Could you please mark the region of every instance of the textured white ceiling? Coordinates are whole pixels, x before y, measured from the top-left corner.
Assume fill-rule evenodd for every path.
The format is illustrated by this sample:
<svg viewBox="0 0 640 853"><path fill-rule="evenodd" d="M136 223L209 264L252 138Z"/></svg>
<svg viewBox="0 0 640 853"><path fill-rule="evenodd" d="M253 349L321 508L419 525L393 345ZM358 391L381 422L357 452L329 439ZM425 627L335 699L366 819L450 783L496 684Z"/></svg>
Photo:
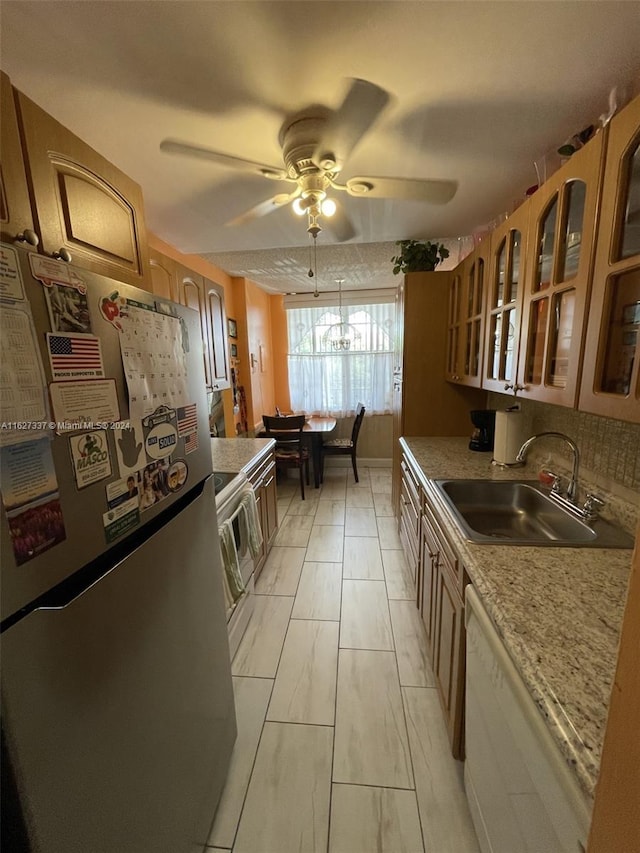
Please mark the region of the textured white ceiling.
<svg viewBox="0 0 640 853"><path fill-rule="evenodd" d="M454 242L508 210L536 179L534 162L606 111L611 87L639 79L640 9L639 2L454 2L317 2L167 1L122 2L1 0L0 64L20 89L143 186L148 229L182 251L200 253L230 272L247 275L270 289L289 291L304 283L309 262L305 224L286 207L247 225L228 227L224 223L287 186L210 163L162 154L158 146L165 137L179 138L245 158L280 165L278 132L285 115L315 102L337 108L352 76L370 80L392 93L392 103L350 156L342 176L363 175L456 179L460 186L454 199L446 205L340 197L359 234L345 246L335 246L329 233L320 234L318 249L327 278L344 277L348 287L389 285L389 244L403 238L449 238Z"/></svg>

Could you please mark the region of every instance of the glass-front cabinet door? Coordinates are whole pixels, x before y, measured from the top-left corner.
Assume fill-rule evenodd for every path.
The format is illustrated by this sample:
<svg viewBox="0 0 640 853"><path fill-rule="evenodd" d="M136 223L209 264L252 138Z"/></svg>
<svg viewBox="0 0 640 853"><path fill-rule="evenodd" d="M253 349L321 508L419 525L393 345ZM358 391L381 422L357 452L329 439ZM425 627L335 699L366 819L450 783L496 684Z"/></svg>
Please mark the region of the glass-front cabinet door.
<svg viewBox="0 0 640 853"><path fill-rule="evenodd" d="M640 423L640 95L612 119L609 126L600 223L596 251L592 294L589 313L583 372L579 400L579 409L610 417Z"/></svg>
<svg viewBox="0 0 640 853"><path fill-rule="evenodd" d="M448 334L447 339L447 380L472 387L480 387L482 380L482 358L483 354L486 283L490 253L490 242L488 237L459 265L455 272L450 291Z"/></svg>
<svg viewBox="0 0 640 853"><path fill-rule="evenodd" d="M482 387L503 393L518 391L517 371L523 292L523 265L526 254L527 229L531 200L528 199L503 223L491 235L490 263L486 320L484 362Z"/></svg>
<svg viewBox="0 0 640 853"><path fill-rule="evenodd" d="M446 378L452 381L457 381L461 378L460 355L460 314L462 283L461 269L462 265L458 266L453 275L449 289L447 321L447 343L446 366Z"/></svg>
<svg viewBox="0 0 640 853"><path fill-rule="evenodd" d="M519 393L528 398L574 407L577 401L585 316L591 284L598 201L600 186L605 133L600 132L581 149L532 196L529 223L528 260L525 271L521 348L517 382Z"/></svg>

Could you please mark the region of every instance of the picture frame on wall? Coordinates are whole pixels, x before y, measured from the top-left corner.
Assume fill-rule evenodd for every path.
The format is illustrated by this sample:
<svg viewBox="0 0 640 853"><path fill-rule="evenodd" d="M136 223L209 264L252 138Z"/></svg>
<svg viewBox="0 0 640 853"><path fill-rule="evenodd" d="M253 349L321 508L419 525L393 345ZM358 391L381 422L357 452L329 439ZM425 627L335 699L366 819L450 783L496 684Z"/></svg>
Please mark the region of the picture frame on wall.
<svg viewBox="0 0 640 853"><path fill-rule="evenodd" d="M238 356L238 352L237 345L232 343L230 346L230 353L232 358L237 358Z"/></svg>
<svg viewBox="0 0 640 853"><path fill-rule="evenodd" d="M237 339L237 324L235 319L228 318L228 334L230 338Z"/></svg>

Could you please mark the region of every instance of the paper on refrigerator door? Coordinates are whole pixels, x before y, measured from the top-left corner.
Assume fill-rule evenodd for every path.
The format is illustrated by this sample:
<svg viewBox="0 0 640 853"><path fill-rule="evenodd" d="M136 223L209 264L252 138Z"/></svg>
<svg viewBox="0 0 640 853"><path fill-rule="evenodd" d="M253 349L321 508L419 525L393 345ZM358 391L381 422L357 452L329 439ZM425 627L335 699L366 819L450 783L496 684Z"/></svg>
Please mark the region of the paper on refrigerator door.
<svg viewBox="0 0 640 853"><path fill-rule="evenodd" d="M3 305L0 311L0 419L0 447L33 439L50 427L43 368L34 323L27 302L12 305Z"/></svg>
<svg viewBox="0 0 640 853"><path fill-rule="evenodd" d="M138 420L151 414L160 406L175 408L186 405L189 401L187 381L187 363L182 344L182 330L179 318L156 312L150 307L138 307L128 303L126 316L121 317L122 331L120 335L121 354L129 393L130 420Z"/></svg>

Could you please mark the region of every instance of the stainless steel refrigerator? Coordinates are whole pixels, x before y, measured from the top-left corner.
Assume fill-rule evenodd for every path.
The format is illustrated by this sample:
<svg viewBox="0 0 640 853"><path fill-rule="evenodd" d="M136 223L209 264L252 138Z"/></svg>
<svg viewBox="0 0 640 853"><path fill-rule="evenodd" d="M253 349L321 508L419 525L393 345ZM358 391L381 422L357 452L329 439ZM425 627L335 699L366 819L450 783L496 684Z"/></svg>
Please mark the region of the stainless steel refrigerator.
<svg viewBox="0 0 640 853"><path fill-rule="evenodd" d="M236 732L211 462L200 321L196 312L119 282L0 243L0 318L2 322L2 443L0 447L2 514L2 849L60 853L201 853L226 776Z"/></svg>

